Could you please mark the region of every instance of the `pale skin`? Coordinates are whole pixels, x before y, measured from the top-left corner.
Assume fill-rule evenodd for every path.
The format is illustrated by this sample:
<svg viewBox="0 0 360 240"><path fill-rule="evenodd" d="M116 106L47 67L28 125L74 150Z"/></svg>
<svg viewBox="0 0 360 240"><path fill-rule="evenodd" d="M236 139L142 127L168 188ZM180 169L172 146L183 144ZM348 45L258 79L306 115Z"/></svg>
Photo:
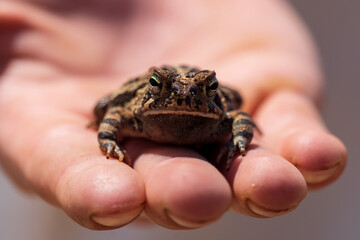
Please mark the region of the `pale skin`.
<svg viewBox="0 0 360 240"><path fill-rule="evenodd" d="M61 208L78 223L91 229L108 229L121 227L136 219L142 212L156 223L168 228L185 229L202 227L217 220L230 208L247 215L259 217L271 217L291 212L303 200L308 190L324 187L337 179L345 165L347 152L343 144L326 129L318 111L323 83L314 47L303 25L286 2L265 0L239 1L149 1L101 1L95 6L83 6L72 1L7 1L0 3L0 131L0 157L4 170L17 185L26 192L39 195L50 203ZM93 119L92 109L99 98L114 90L130 77L144 73L149 67L164 64L186 63L216 70L219 81L240 91L245 101L243 110L250 112L262 132L262 136L256 135L251 147L244 157L237 156L229 170L221 173L191 149L162 145L135 139L125 141L124 146L134 161L134 168L114 160L107 160L98 147L96 131L85 127Z"/></svg>

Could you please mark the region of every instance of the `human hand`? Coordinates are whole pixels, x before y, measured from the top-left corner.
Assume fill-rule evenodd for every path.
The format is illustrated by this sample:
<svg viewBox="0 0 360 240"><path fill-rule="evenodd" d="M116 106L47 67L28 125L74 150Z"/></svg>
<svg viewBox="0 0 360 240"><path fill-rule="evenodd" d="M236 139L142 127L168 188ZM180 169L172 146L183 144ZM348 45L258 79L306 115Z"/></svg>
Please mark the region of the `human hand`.
<svg viewBox="0 0 360 240"><path fill-rule="evenodd" d="M315 105L321 96L322 84L314 50L306 32L286 4L278 1L223 1L219 3L192 1L179 6L173 1L162 2L163 8L157 7L161 2L136 1L109 3L110 7L83 7L71 2L44 1L38 5L15 1L3 1L0 5L1 56L0 103L0 149L3 167L18 185L28 192L33 192L62 209L77 222L86 227L96 229L106 229L119 227L133 220L145 209L146 215L156 223L169 228L183 229L200 227L216 220L230 207L245 214L260 217L270 217L284 214L294 209L306 195L307 189L325 186L337 178L345 165L346 151L341 142L327 131ZM130 77L146 71L149 66L163 64L188 63L215 70L220 81L239 90L245 100L245 110L252 113L264 135L255 137L252 147L243 158L237 156L228 172L222 174L198 154L190 149L165 146L141 140L129 140L124 145L134 161L134 170L125 164L105 159L99 149L95 132L85 127L92 118L91 110L96 101L106 93L114 90ZM110 9L121 15L102 15ZM44 10L42 6L50 6L50 10ZM120 9L127 9L127 15Z"/></svg>

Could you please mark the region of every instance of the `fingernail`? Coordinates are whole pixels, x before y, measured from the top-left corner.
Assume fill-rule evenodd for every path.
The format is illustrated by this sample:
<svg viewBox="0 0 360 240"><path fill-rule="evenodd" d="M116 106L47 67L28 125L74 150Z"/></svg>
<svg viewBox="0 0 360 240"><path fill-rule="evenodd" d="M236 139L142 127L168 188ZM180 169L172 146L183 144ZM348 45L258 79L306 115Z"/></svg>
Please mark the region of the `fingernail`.
<svg viewBox="0 0 360 240"><path fill-rule="evenodd" d="M109 227L117 227L125 225L129 223L140 215L142 211L142 209L136 208L138 209L130 210L130 211L113 214L105 215L96 215L92 216L92 220L101 225Z"/></svg>
<svg viewBox="0 0 360 240"><path fill-rule="evenodd" d="M340 166L338 165L335 166L335 167L323 170L307 170L298 166L297 167L299 170L303 175L305 179L308 184L317 184L325 181L333 176L337 173Z"/></svg>
<svg viewBox="0 0 360 240"><path fill-rule="evenodd" d="M194 221L186 220L180 217L176 216L173 214L169 212L167 212L167 216L173 221L180 226L191 229L198 228L202 227L209 224L216 220L210 221Z"/></svg>
<svg viewBox="0 0 360 240"><path fill-rule="evenodd" d="M294 207L282 210L273 210L264 208L260 206L249 200L247 202L247 206L250 211L254 213L260 217L273 217L283 215L293 210L293 209L297 207Z"/></svg>

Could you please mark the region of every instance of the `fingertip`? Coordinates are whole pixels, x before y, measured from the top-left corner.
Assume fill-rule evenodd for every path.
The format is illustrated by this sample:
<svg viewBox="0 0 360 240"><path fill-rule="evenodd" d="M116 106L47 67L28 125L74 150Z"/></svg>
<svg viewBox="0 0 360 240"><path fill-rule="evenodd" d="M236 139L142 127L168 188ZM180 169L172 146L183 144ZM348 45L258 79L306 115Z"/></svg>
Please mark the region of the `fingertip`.
<svg viewBox="0 0 360 240"><path fill-rule="evenodd" d="M294 210L305 197L307 193L307 187L304 179L299 171L291 164L284 159L278 156L261 149L255 149L248 152L248 154L241 160L241 164L233 165L237 169L231 169L229 177L231 180L235 199L233 203L234 209L240 212L251 216L260 217L272 217L282 215Z"/></svg>
<svg viewBox="0 0 360 240"><path fill-rule="evenodd" d="M127 165L117 161L107 160L98 156L89 156L69 167L61 177L56 192L58 196L60 206L65 210L68 215L80 224L91 229L110 229L120 227L129 223L140 215L143 209L145 198L145 191L142 179L136 172Z"/></svg>
<svg viewBox="0 0 360 240"><path fill-rule="evenodd" d="M320 188L329 184L338 178L346 165L347 153L346 148L340 140L328 132L316 108L312 102L301 94L293 92L285 91L275 94L269 98L262 108L258 111L258 120L264 129L265 133L262 140L267 147L274 150L283 157L296 166L303 175L310 189Z"/></svg>
<svg viewBox="0 0 360 240"><path fill-rule="evenodd" d="M347 158L347 152L343 143L336 137L328 133L320 131L303 131L294 133L288 136L284 140L280 149L280 154L296 166L302 173L311 189L319 188L329 184L338 178L341 174L346 164Z"/></svg>
<svg viewBox="0 0 360 240"><path fill-rule="evenodd" d="M146 182L147 199L146 210L147 214L157 223L165 227L173 229L189 229L198 228L209 224L221 217L225 211L229 208L231 200L231 190L226 180L213 166L206 162L198 159L190 158L173 158L167 160L161 165L154 169L152 173L148 175Z"/></svg>

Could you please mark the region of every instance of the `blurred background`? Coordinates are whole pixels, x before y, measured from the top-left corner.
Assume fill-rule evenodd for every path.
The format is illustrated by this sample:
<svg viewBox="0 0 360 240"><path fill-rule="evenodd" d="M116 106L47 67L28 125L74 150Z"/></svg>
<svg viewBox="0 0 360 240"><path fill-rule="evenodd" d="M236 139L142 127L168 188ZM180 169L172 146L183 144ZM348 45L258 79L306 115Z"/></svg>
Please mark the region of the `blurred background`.
<svg viewBox="0 0 360 240"><path fill-rule="evenodd" d="M323 110L323 115L328 128L336 135L343 140L349 151L349 158L348 165L343 174L337 182L322 190L309 193L307 197L296 210L285 216L269 219L257 219L230 212L216 223L198 230L182 231L174 231L150 225L142 229L136 226L130 225L122 229L110 231L94 231L83 228L71 220L60 210L48 205L40 199L26 197L16 190L4 174L0 171L0 190L1 194L0 215L0 238L6 240L25 239L29 240L98 239L170 239L216 239L233 238L250 240L263 238L270 239L315 239L319 240L358 239L360 235L360 191L359 187L360 179L360 164L357 158L360 154L360 126L360 112L356 107L360 102L360 1L354 0L331 0L323 1L301 0L290 1L301 15L313 34L319 49L327 82L326 103Z"/></svg>

